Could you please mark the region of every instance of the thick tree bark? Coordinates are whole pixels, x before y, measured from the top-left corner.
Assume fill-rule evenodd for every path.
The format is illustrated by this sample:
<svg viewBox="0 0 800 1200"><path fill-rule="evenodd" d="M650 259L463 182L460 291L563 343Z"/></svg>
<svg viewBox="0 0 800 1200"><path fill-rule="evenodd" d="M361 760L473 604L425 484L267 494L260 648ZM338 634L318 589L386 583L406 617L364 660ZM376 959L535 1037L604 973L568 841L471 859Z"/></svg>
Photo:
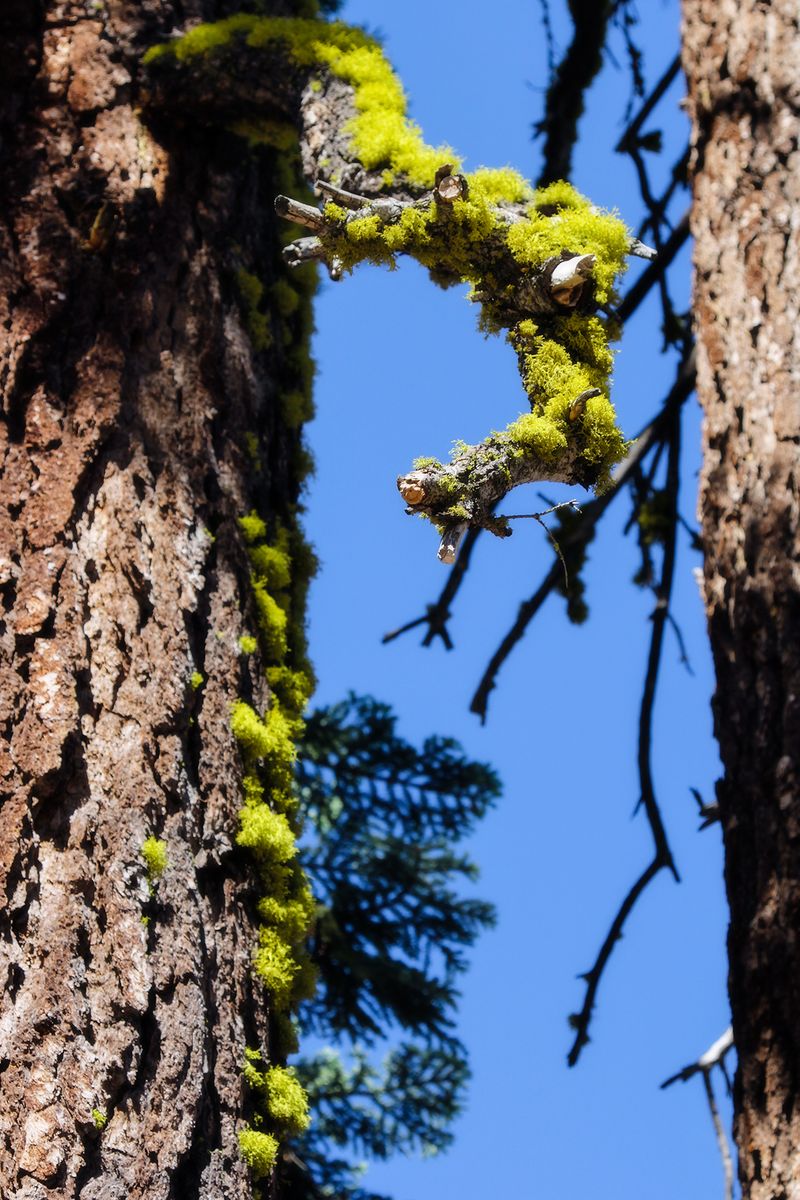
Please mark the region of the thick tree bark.
<svg viewBox="0 0 800 1200"><path fill-rule="evenodd" d="M796 5L788 0L684 0L684 65L688 76L694 143L695 308L698 339L698 392L706 414L701 505L705 551L705 594L717 682L713 712L725 771L718 790L726 851L726 880L730 906L729 985L739 1066L735 1094L735 1129L743 1194L749 1200L776 1200L800 1195L800 709L800 537L798 533L800 474L800 243L797 224L800 211L800 36Z"/></svg>
<svg viewBox="0 0 800 1200"><path fill-rule="evenodd" d="M263 708L266 685L239 650L238 637L253 630L246 559L234 519L255 506L269 518L295 499L290 462L297 435L285 433L276 414L275 355L253 353L235 270L259 263L262 277L280 254L268 197L279 188L265 176L269 155L251 155L229 134L150 131L136 113L135 74L144 49L187 21L226 16L226 5L209 0L87 3L68 0L6 0L0 18L5 78L0 84L3 191L0 201L0 384L2 395L0 510L2 809L0 864L3 898L0 950L0 1194L10 1200L244 1197L252 1190L235 1144L244 1109L241 1068L244 1044L267 1044L268 1020L263 987L249 976L255 933L245 863L230 851L240 800L241 766L230 731L230 705L241 694ZM167 841L168 866L151 899L141 849L149 834ZM246 431L259 431L262 474L248 461Z"/></svg>

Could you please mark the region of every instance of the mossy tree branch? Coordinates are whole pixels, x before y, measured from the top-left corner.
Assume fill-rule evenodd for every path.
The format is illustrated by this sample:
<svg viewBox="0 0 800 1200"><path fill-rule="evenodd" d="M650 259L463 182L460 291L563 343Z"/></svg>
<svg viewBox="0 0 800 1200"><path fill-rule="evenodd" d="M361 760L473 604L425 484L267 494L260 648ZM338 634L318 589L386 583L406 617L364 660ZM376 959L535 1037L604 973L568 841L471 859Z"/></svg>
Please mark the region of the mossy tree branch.
<svg viewBox="0 0 800 1200"><path fill-rule="evenodd" d="M452 149L426 145L417 126L407 119L404 92L376 42L344 24L242 16L195 29L174 42L149 52L143 95L147 111L179 113L183 120L211 122L256 141L278 143L296 129L305 173L325 199L321 210L289 197L278 197L278 213L312 231L286 249L290 264L323 259L335 279L362 261L392 265L400 253L416 258L440 286L469 283L484 332L505 332L516 353L530 410L474 447L459 444L450 464L427 458L399 477L398 486L410 512L430 518L442 535L439 558L452 563L462 533L471 526L508 536L508 524L491 516L496 501L521 482L548 480L602 487L627 448L608 394L618 322L608 312L615 299L614 287L629 254L651 255L614 214L601 212L565 182L536 191L512 169L480 169L465 175Z"/></svg>

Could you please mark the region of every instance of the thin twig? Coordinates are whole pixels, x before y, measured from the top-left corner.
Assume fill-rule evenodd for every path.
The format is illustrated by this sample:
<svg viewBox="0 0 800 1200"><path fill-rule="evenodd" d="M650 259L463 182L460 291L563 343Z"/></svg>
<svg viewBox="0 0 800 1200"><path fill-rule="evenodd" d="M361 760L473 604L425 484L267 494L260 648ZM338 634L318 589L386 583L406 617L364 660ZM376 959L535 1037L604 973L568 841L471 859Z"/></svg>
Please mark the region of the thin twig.
<svg viewBox="0 0 800 1200"><path fill-rule="evenodd" d="M733 1163L727 1136L720 1115L713 1089L710 1068L702 1071L702 1077L711 1116L723 1165L724 1181L724 1200L733 1200Z"/></svg>
<svg viewBox="0 0 800 1200"><path fill-rule="evenodd" d="M382 639L383 644L387 644L405 632L425 622L429 627L422 642L422 646L430 646L435 638L439 637L448 650L453 649L453 642L447 628L447 622L451 616L450 605L462 582L470 563L474 547L481 530L473 527L467 533L461 545L461 549L437 601L426 606L426 611L424 615L384 635Z"/></svg>
<svg viewBox="0 0 800 1200"><path fill-rule="evenodd" d="M682 631L678 622L672 613L668 611L667 620L675 635L679 648L680 662L686 669L687 673L691 676L695 674L688 655Z"/></svg>
<svg viewBox="0 0 800 1200"><path fill-rule="evenodd" d="M550 542L562 565L565 583L565 587L569 589L569 574L567 564L559 543L542 518L563 508L569 508L580 514L582 510L574 499L565 502L557 503L540 513L500 515L500 519L505 521L523 519L534 519L543 528Z"/></svg>
<svg viewBox="0 0 800 1200"><path fill-rule="evenodd" d="M597 990L605 968L616 943L622 935L625 922L640 896L663 865L655 858L632 886L623 901L602 944L592 969L579 977L585 980L587 984L583 1007L579 1013L570 1015L570 1024L577 1032L567 1060L570 1067L575 1065L583 1048L590 1041L588 1033Z"/></svg>
<svg viewBox="0 0 800 1200"><path fill-rule="evenodd" d="M671 199L678 187L687 185L687 171L690 152L688 147L683 150L673 166L669 183L656 202L653 210L649 212L640 225L636 235L642 239L655 222L662 222L669 225L666 213Z"/></svg>
<svg viewBox="0 0 800 1200"><path fill-rule="evenodd" d="M690 236L689 215L687 211L661 248L657 260L650 264L628 290L616 310L614 315L623 322L630 318L660 279Z"/></svg>
<svg viewBox="0 0 800 1200"><path fill-rule="evenodd" d="M620 138L615 148L616 152L621 153L628 152L630 143L636 139L644 123L679 73L680 67L680 56L676 55L641 107Z"/></svg>
<svg viewBox="0 0 800 1200"><path fill-rule="evenodd" d="M569 1065L574 1066L589 1038L589 1030L599 984L614 947L621 935L626 921L640 896L655 876L663 869L669 869L676 881L680 879L668 841L653 782L651 760L653 715L656 689L662 655L665 628L674 577L676 542L676 523L671 523L671 536L665 541L658 603L652 618L653 624L640 712L637 759L639 772L640 796L639 803L644 809L654 842L653 859L625 896L593 965L585 975L586 989L582 1009L569 1020L576 1033L568 1058ZM669 446L666 487L673 513L677 511L679 482L680 428L680 409L675 409L672 413L668 432Z"/></svg>
<svg viewBox="0 0 800 1200"><path fill-rule="evenodd" d="M715 1066L722 1066L728 1053L734 1047L733 1031L730 1025L719 1038L694 1062L686 1066L664 1081L659 1087L663 1090L671 1086L676 1082L685 1082L701 1071L709 1070Z"/></svg>
<svg viewBox="0 0 800 1200"><path fill-rule="evenodd" d="M706 804L699 790L693 786L689 788L698 806L701 823L697 831L702 831L720 820L720 811L718 803Z"/></svg>

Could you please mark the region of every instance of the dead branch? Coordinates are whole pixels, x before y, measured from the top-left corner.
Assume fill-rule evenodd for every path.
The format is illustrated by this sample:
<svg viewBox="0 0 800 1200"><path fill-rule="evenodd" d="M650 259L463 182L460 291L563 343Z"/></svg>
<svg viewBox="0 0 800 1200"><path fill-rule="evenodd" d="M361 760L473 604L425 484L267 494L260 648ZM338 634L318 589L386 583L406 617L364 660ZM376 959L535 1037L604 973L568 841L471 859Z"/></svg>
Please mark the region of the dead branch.
<svg viewBox="0 0 800 1200"><path fill-rule="evenodd" d="M712 1072L715 1066L720 1068L730 1093L730 1084L725 1061L727 1054L734 1048L733 1031L730 1026L697 1061L688 1065L662 1083L660 1088L665 1089L678 1081L684 1082L698 1074L701 1075L723 1167L725 1200L733 1200L733 1162L728 1138L721 1118L712 1083Z"/></svg>
<svg viewBox="0 0 800 1200"><path fill-rule="evenodd" d="M583 977L586 982L584 1002L579 1012L569 1018L576 1035L567 1058L569 1066L575 1065L583 1048L589 1042L589 1030L598 988L613 949L635 904L655 876L663 869L668 869L678 882L679 876L668 841L652 778L651 759L653 710L674 573L676 542L676 522L672 521L670 534L665 541L658 601L652 619L652 628L647 668L640 711L638 746L638 762L640 789L639 805L644 809L653 838L654 852L652 861L627 893L602 944L594 964ZM669 450L666 488L673 512L677 511L679 480L680 429L679 412L676 408L672 414L668 429Z"/></svg>

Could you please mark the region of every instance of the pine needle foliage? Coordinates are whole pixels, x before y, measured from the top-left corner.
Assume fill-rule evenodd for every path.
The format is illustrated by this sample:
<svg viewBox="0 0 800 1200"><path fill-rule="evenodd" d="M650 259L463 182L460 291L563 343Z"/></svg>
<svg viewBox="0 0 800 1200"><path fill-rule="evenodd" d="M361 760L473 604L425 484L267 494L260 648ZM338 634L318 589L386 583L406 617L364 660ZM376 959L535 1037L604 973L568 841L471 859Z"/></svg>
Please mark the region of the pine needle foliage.
<svg viewBox="0 0 800 1200"><path fill-rule="evenodd" d="M466 894L464 885L476 879L476 865L457 847L500 795L499 779L489 766L468 760L456 740L429 736L418 750L399 736L391 709L372 698L350 694L343 702L312 713L299 747L297 791L306 826L300 853L318 904L310 951L320 974L316 996L302 1006L301 1025L336 1046L295 1065L308 1094L313 1120L310 1130L295 1143L296 1156L287 1181L292 1198L334 1196L346 1200L378 1200L358 1183L350 1155L383 1160L396 1152L436 1153L451 1143L451 1122L459 1112L469 1072L465 1049L453 1032L458 978L467 966L467 952L482 929L494 923L493 906Z"/></svg>

